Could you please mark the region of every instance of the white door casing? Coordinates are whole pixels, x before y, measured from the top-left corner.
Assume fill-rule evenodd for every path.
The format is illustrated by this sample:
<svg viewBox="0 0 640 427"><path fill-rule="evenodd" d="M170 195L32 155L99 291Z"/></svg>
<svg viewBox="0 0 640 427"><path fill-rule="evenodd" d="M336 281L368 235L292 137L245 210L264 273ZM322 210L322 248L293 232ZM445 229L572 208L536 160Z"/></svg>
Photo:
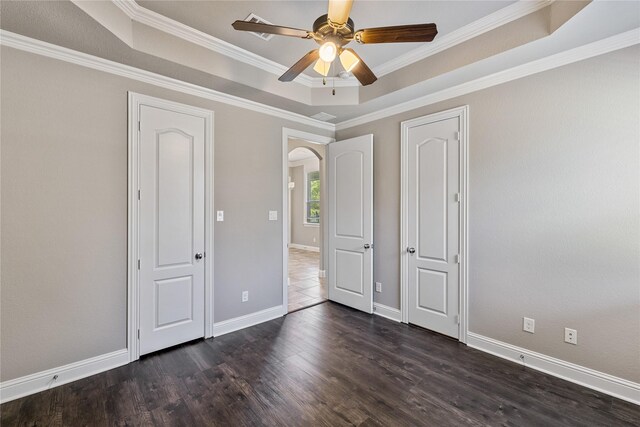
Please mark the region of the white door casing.
<svg viewBox="0 0 640 427"><path fill-rule="evenodd" d="M466 247L466 197L466 147L466 107L412 120L402 124L403 172L404 187L403 198L403 320L461 340L466 339L466 327L460 327L459 322L466 322L466 270L461 263L467 259L463 251Z"/></svg>
<svg viewBox="0 0 640 427"><path fill-rule="evenodd" d="M329 220L328 292L330 300L355 308L368 313L373 313L373 139L373 135L366 135L330 144L328 148L328 198Z"/></svg>
<svg viewBox="0 0 640 427"><path fill-rule="evenodd" d="M212 248L213 230L211 220L213 188L212 175L213 157L212 134L213 112L141 95L130 93L130 118L135 128L130 134L130 183L129 234L130 261L135 261L134 271L129 271L129 335L128 343L131 361L142 355L197 338L211 336L213 298L212 271L213 252Z"/></svg>

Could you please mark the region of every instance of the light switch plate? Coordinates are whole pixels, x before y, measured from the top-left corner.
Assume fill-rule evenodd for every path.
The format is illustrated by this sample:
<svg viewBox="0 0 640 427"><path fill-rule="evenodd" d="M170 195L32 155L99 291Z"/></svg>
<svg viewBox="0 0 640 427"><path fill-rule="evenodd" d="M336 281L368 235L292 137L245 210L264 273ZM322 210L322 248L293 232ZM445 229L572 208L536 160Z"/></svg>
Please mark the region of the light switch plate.
<svg viewBox="0 0 640 427"><path fill-rule="evenodd" d="M276 211L269 211L269 220L272 221L277 221L278 217L278 212Z"/></svg>
<svg viewBox="0 0 640 427"><path fill-rule="evenodd" d="M531 334L535 333L535 320L531 318L524 317L523 320L523 330L526 332L533 333Z"/></svg>
<svg viewBox="0 0 640 427"><path fill-rule="evenodd" d="M220 222L220 221L224 221L224 211L220 210L217 212L216 220Z"/></svg>

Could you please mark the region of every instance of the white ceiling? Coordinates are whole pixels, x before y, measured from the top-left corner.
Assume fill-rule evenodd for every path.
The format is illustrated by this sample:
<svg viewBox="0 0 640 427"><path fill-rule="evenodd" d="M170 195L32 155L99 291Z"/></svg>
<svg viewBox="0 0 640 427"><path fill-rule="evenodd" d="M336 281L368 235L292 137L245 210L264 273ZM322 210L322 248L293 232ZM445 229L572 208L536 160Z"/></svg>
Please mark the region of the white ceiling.
<svg viewBox="0 0 640 427"><path fill-rule="evenodd" d="M274 36L267 42L247 32L236 31L231 27L232 21L245 19L251 12L274 24L311 30L314 20L327 12L327 0L291 1L155 1L145 0L137 2L144 7L249 51L286 66L291 66L306 53L317 46L314 41L287 37ZM514 1L385 1L355 0L351 15L357 29L371 27L436 22L439 33L436 39L509 5ZM357 45L354 47L370 67L376 67L400 55L423 45L423 43L401 43L397 44ZM305 73L314 76L318 76L310 67Z"/></svg>

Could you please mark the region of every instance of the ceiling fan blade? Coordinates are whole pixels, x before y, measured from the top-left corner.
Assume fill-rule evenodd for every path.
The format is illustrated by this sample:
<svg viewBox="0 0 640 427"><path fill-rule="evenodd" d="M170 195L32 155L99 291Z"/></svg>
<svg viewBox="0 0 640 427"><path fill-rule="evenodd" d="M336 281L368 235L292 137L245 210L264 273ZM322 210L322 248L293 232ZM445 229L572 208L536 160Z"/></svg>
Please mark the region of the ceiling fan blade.
<svg viewBox="0 0 640 427"><path fill-rule="evenodd" d="M337 26L342 26L348 21L353 2L353 0L329 0L328 11L328 18L331 23Z"/></svg>
<svg viewBox="0 0 640 427"><path fill-rule="evenodd" d="M356 31L354 37L356 41L363 44L384 43L419 42L431 42L438 33L436 24L432 23L427 24L406 25L387 27L369 28Z"/></svg>
<svg viewBox="0 0 640 427"><path fill-rule="evenodd" d="M275 34L277 35L294 37L305 38L311 38L310 32L305 30L287 27L248 21L237 20L232 25L235 30L246 31L261 33Z"/></svg>
<svg viewBox="0 0 640 427"><path fill-rule="evenodd" d="M353 68L351 71L363 86L366 86L375 82L377 78L371 70L365 63L357 54L352 48L348 48L344 49L350 52L357 57L359 61Z"/></svg>
<svg viewBox="0 0 640 427"><path fill-rule="evenodd" d="M288 82L293 80L309 66L316 61L319 57L319 51L320 50L316 49L309 52L304 56L297 62L278 79L283 82Z"/></svg>

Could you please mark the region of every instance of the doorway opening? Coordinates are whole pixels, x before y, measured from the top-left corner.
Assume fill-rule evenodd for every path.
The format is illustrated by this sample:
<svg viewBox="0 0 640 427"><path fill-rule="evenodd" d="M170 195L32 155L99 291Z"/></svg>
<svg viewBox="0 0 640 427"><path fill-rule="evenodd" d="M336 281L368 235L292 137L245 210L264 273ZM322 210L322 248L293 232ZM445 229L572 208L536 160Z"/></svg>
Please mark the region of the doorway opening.
<svg viewBox="0 0 640 427"><path fill-rule="evenodd" d="M324 227L323 215L325 170L324 166L325 146L301 139L289 138L287 149L287 170L288 226L287 235L288 261L287 312L292 312L327 301L327 290L323 257Z"/></svg>

